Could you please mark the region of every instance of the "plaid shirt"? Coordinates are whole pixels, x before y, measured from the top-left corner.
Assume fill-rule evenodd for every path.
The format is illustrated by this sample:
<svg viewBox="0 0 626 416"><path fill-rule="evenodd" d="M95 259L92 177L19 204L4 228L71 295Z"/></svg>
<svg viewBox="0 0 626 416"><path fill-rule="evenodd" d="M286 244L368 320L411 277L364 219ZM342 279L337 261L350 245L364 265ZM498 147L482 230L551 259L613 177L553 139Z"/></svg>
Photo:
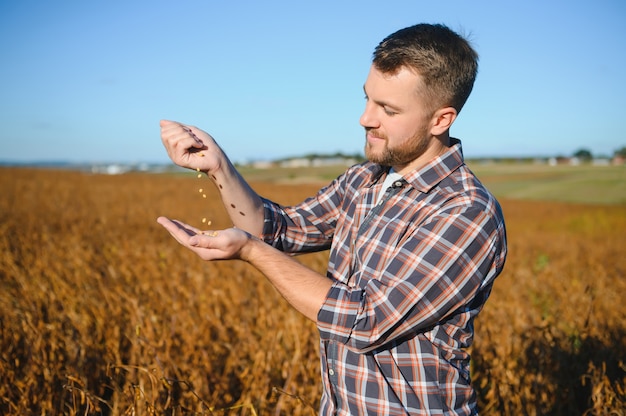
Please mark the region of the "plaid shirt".
<svg viewBox="0 0 626 416"><path fill-rule="evenodd" d="M475 392L470 383L470 356L466 351L473 339L473 321L488 298L495 278L503 270L506 254L506 233L501 207L464 163L460 141L453 139L453 144L444 155L422 168L406 175L386 190L381 189L387 168L369 162L352 167L313 197L294 207L282 207L265 199L265 222L263 239L286 253L299 253L331 249L327 275L334 283L318 315L317 325L320 335L323 393L320 409L321 415L477 415ZM380 203L375 205L377 194L386 193Z"/></svg>

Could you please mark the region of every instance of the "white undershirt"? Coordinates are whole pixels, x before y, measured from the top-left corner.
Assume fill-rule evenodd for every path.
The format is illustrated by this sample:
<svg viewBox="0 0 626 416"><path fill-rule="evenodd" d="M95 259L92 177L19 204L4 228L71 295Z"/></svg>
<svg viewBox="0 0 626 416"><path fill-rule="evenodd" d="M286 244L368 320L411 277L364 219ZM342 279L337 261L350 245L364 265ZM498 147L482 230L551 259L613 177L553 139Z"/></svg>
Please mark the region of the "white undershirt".
<svg viewBox="0 0 626 416"><path fill-rule="evenodd" d="M380 202L384 195L387 189L396 181L402 179L402 175L401 175L393 170L391 167L382 185L382 187L377 198L376 204L380 203Z"/></svg>

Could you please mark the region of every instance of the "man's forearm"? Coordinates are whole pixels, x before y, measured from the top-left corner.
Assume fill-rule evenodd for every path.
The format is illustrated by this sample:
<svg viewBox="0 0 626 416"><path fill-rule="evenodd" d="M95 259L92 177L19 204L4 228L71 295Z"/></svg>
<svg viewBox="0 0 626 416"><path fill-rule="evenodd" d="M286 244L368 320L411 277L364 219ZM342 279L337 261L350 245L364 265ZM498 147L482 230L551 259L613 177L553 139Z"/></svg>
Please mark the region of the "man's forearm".
<svg viewBox="0 0 626 416"><path fill-rule="evenodd" d="M234 167L230 161L226 160L217 171L208 173L209 178L212 180L219 191L223 204L235 227L246 231L254 236L258 236L262 233L264 220L264 212L262 199L248 184Z"/></svg>

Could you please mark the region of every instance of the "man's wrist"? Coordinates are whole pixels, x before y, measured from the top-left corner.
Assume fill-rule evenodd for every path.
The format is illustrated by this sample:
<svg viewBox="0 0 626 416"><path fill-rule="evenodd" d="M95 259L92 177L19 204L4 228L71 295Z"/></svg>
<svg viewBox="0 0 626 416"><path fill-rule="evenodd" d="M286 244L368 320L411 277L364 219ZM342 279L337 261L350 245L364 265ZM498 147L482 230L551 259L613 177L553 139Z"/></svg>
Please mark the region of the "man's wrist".
<svg viewBox="0 0 626 416"><path fill-rule="evenodd" d="M258 249L260 244L264 244L263 241L249 233L245 231L246 240L240 250L240 259L249 263L252 264L255 257L255 253Z"/></svg>

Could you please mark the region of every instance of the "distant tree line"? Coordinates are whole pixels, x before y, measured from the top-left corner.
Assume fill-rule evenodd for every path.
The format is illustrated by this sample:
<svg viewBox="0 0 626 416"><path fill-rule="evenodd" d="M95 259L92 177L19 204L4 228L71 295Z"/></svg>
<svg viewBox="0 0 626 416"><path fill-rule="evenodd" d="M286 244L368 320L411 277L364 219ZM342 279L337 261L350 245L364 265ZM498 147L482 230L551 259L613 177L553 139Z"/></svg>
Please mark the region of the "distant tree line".
<svg viewBox="0 0 626 416"><path fill-rule="evenodd" d="M358 163L366 160L364 155L360 153L351 154L340 152L334 153L310 153L299 156L296 158L305 159L310 161L324 159L353 159ZM576 158L582 162L587 162L594 159L593 153L587 148L581 148L573 153L571 157ZM621 157L626 159L626 146L624 146L614 151L612 157ZM509 158L505 157L500 159L505 162L509 159L512 161L520 161L520 157ZM296 157L286 157L274 161L279 163L290 160ZM531 161L535 158L529 157L527 161ZM556 158L564 158L564 156L559 156Z"/></svg>
<svg viewBox="0 0 626 416"><path fill-rule="evenodd" d="M594 156L590 150L585 148L581 148L575 152L572 156L582 161L588 161L592 160ZM613 157L619 157L626 158L626 145L614 151Z"/></svg>
<svg viewBox="0 0 626 416"><path fill-rule="evenodd" d="M335 152L337 153L326 154L328 153L321 154L323 153L309 153L298 157L301 158L310 160L323 159L353 159L359 162L364 161L365 159L364 155L360 153L348 154L341 152ZM294 158L291 157L281 159L277 160L279 162L289 160Z"/></svg>

